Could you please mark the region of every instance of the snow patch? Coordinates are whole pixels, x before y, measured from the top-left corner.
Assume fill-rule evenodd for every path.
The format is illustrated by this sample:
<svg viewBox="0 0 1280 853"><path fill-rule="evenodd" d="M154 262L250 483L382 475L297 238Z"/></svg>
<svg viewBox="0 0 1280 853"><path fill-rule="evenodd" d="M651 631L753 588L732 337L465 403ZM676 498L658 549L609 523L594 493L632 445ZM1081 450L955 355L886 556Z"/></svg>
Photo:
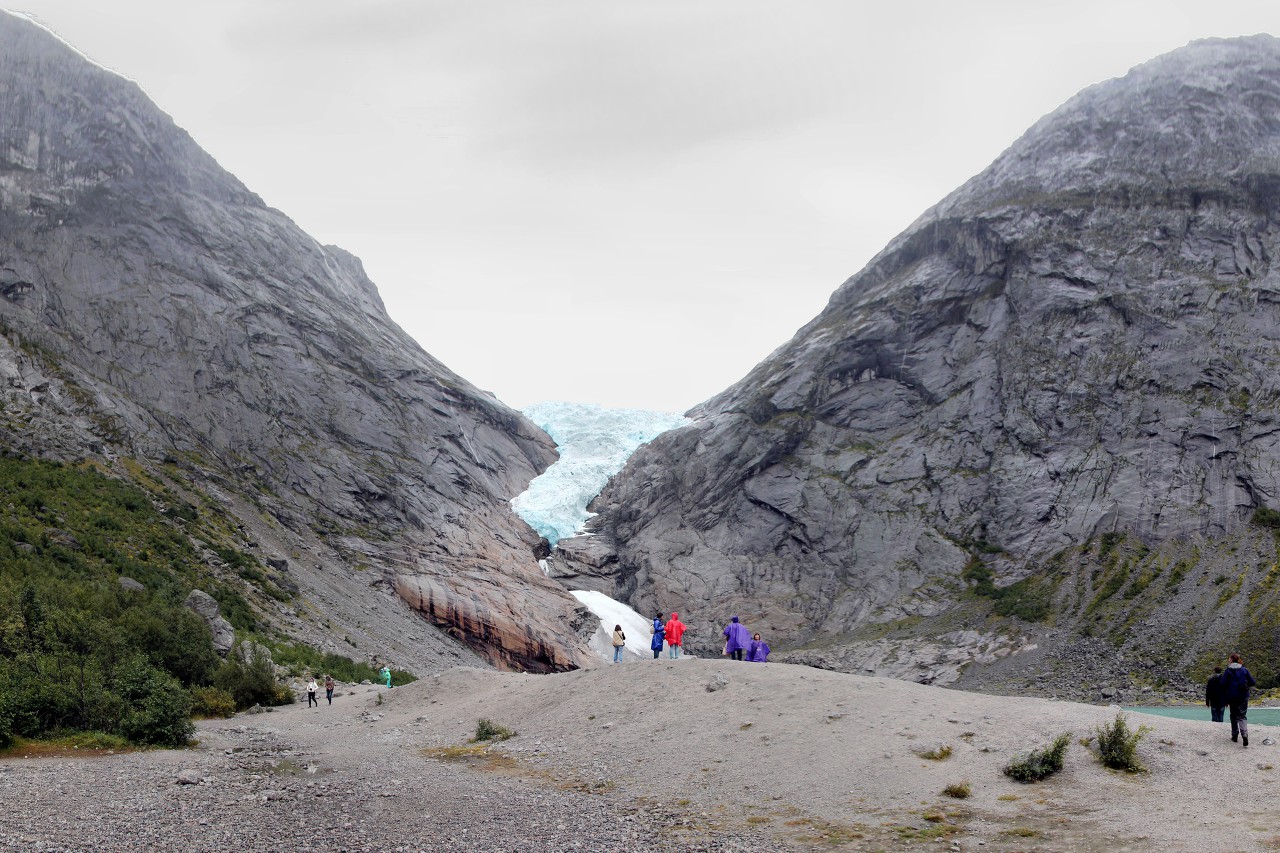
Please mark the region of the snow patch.
<svg viewBox="0 0 1280 853"><path fill-rule="evenodd" d="M569 593L601 620L600 626L589 642L591 649L610 661L613 657L612 634L615 625L620 625L626 637L626 650L624 660L638 657L651 659L652 621L626 605L600 592L584 590L574 590Z"/></svg>

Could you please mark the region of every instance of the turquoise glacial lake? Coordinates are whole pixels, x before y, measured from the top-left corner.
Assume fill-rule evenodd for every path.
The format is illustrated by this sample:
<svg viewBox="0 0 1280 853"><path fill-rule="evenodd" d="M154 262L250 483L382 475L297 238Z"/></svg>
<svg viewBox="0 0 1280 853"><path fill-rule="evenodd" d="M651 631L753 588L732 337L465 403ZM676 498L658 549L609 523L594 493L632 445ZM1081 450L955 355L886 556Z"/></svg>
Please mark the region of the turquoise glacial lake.
<svg viewBox="0 0 1280 853"><path fill-rule="evenodd" d="M1125 706L1124 711L1181 719L1200 720L1211 723L1210 712L1208 706L1179 706L1169 707L1139 706ZM1253 724L1280 727L1280 708L1249 707L1247 715L1248 723ZM1229 711L1224 717L1224 725L1229 725Z"/></svg>

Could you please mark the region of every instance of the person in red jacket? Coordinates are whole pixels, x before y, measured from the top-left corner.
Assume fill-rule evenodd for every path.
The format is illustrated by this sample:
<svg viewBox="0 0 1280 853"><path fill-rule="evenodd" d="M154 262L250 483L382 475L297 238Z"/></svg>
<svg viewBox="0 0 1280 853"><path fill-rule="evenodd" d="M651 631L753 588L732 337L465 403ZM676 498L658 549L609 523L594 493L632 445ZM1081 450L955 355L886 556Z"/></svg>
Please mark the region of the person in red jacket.
<svg viewBox="0 0 1280 853"><path fill-rule="evenodd" d="M683 634L688 626L678 620L678 613L672 612L670 620L665 624L665 638L668 645L668 656L672 659L679 659Z"/></svg>

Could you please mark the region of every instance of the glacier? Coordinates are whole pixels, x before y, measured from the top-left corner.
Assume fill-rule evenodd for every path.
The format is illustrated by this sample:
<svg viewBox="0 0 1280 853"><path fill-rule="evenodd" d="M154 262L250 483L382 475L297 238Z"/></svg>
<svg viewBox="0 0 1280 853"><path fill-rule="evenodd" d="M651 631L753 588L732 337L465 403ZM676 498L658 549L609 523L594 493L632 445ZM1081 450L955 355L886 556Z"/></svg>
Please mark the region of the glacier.
<svg viewBox="0 0 1280 853"><path fill-rule="evenodd" d="M561 458L530 483L528 489L510 502L515 512L554 548L559 540L579 533L592 514L585 508L622 467L637 448L664 432L691 423L684 415L633 409L612 409L591 404L550 401L523 408L523 414L547 433L556 443Z"/></svg>

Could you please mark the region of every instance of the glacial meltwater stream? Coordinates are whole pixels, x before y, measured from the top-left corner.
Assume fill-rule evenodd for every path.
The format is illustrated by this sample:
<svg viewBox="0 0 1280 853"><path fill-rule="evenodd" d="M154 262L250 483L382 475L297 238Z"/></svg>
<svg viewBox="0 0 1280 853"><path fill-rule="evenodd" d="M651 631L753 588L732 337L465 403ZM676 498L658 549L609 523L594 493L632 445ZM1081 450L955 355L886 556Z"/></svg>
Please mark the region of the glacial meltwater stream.
<svg viewBox="0 0 1280 853"><path fill-rule="evenodd" d="M1201 720L1207 723L1211 722L1209 708L1205 706L1176 706L1168 707L1146 706L1127 706L1123 710L1140 713L1180 719ZM1260 707L1249 707L1247 717L1249 724L1268 726L1280 726L1280 708Z"/></svg>

